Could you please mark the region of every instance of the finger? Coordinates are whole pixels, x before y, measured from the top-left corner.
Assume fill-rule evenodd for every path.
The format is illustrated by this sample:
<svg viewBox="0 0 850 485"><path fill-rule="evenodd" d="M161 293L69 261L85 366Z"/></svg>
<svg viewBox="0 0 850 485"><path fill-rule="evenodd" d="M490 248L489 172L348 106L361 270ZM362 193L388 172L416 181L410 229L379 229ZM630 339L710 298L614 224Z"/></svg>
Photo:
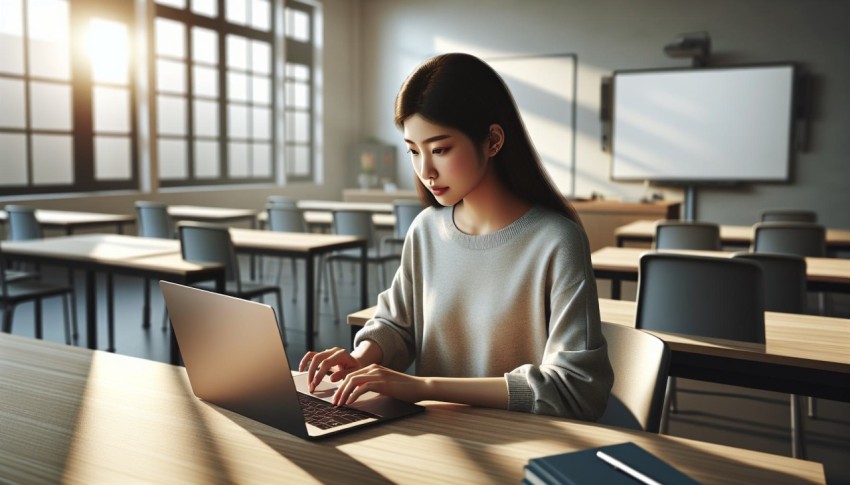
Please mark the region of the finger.
<svg viewBox="0 0 850 485"><path fill-rule="evenodd" d="M379 383L373 382L369 382L358 386L353 390L344 403L344 405L349 405L353 403L361 396L365 393L373 389Z"/></svg>
<svg viewBox="0 0 850 485"><path fill-rule="evenodd" d="M307 367L315 354L316 353L312 351L308 351L302 358L299 364L299 372L304 372Z"/></svg>
<svg viewBox="0 0 850 485"><path fill-rule="evenodd" d="M360 371L350 373L345 379L342 385L337 390L333 399L333 404L337 406L343 405L347 402L350 395L353 392L360 386L370 381L378 379L380 378L375 375L370 375L369 370L365 369L358 370Z"/></svg>
<svg viewBox="0 0 850 485"><path fill-rule="evenodd" d="M322 357L321 361L312 377L311 381L312 387L311 392L317 386L328 373L331 367L337 364L341 354L343 354L347 351L337 347L337 348L330 349L322 353L321 357Z"/></svg>
<svg viewBox="0 0 850 485"><path fill-rule="evenodd" d="M316 375L320 366L325 359L334 352L336 351L336 348L333 349L329 349L321 352L315 352L309 364L308 371L308 388L309 392L313 392L316 384Z"/></svg>

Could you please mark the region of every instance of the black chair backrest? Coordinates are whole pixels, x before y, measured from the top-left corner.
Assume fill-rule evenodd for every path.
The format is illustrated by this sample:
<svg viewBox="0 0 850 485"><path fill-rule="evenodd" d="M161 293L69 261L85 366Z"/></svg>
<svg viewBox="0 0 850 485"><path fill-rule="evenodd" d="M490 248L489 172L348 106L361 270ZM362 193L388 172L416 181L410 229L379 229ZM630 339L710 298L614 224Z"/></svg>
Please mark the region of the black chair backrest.
<svg viewBox="0 0 850 485"><path fill-rule="evenodd" d="M670 350L664 341L646 332L626 326L602 322L602 331L607 343L609 358L616 377L605 412L598 423L657 433L660 427L666 384L669 372Z"/></svg>
<svg viewBox="0 0 850 485"><path fill-rule="evenodd" d="M43 237L42 228L35 215L36 209L30 206L16 205L6 205L5 209L7 213L8 222L8 239L15 241L35 239L39 239Z"/></svg>
<svg viewBox="0 0 850 485"><path fill-rule="evenodd" d="M181 243L181 251L183 259L187 261L202 263L219 263L225 267L225 276L227 280L236 282L238 291L242 291L237 256L227 227L213 224L187 221L183 221L178 224L178 232Z"/></svg>
<svg viewBox="0 0 850 485"><path fill-rule="evenodd" d="M754 262L742 259L659 253L646 253L640 259L637 305L636 328L760 343L765 342L764 325L764 292L761 268Z"/></svg>
<svg viewBox="0 0 850 485"><path fill-rule="evenodd" d="M754 225L754 237L752 252L763 253L774 253L789 254L807 257L825 257L827 253L826 244L826 229L821 225L813 223L791 222L762 222Z"/></svg>
<svg viewBox="0 0 850 485"><path fill-rule="evenodd" d="M721 250L719 225L713 223L701 222L671 221L661 221L656 226L654 245L655 249L678 249L701 250Z"/></svg>
<svg viewBox="0 0 850 485"><path fill-rule="evenodd" d="M167 211L167 205L159 202L145 201L136 201L135 205L137 220L138 235L142 237L161 238L170 239L174 237L173 223Z"/></svg>
<svg viewBox="0 0 850 485"><path fill-rule="evenodd" d="M807 300L806 293L807 274L806 276L807 265L804 257L795 255L768 253L755 253L741 252L733 255L734 258L741 258L756 262L762 269L765 297L765 310L770 311L788 313L805 313Z"/></svg>
<svg viewBox="0 0 850 485"><path fill-rule="evenodd" d="M817 216L816 212L808 210L784 209L773 209L763 211L761 215L761 222L806 222L813 223L817 222Z"/></svg>

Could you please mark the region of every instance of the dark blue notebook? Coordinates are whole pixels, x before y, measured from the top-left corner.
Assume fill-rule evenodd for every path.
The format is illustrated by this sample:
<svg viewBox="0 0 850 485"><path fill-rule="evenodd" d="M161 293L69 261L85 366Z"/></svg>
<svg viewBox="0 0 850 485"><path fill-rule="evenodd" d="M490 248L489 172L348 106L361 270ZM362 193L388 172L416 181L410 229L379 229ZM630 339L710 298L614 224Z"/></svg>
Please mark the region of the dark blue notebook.
<svg viewBox="0 0 850 485"><path fill-rule="evenodd" d="M530 459L525 468L524 482L536 485L566 484L573 485L606 483L605 484L639 485L640 481L619 470L595 455L600 450L638 471L655 481L664 484L698 484L694 480L632 442L625 443Z"/></svg>

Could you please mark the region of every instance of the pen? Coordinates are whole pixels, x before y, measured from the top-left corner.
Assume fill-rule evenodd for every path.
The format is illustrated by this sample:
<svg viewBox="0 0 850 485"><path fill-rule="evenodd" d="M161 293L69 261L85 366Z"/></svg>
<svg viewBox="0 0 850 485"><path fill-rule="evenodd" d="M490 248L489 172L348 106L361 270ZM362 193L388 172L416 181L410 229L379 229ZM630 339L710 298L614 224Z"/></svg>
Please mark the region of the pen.
<svg viewBox="0 0 850 485"><path fill-rule="evenodd" d="M601 451L597 451L596 456L620 471L643 483L650 485L661 485L661 484L617 459Z"/></svg>

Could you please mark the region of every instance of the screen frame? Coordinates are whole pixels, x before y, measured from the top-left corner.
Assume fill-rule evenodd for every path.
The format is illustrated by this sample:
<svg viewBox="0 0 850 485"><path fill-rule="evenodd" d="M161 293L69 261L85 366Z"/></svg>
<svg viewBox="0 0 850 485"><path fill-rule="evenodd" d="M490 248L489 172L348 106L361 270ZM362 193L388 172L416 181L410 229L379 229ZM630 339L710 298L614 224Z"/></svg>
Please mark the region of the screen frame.
<svg viewBox="0 0 850 485"><path fill-rule="evenodd" d="M617 70L612 73L610 87L610 120L611 138L609 166L609 177L611 181L630 182L651 182L656 184L677 185L725 185L741 183L788 183L792 181L793 168L797 131L794 127L799 116L798 95L801 72L799 65L793 62L770 63L696 68L691 67L629 70ZM783 164L781 176L745 176L731 172L727 175L695 176L691 177L680 174L663 175L665 174L617 175L615 171L615 164L618 158L617 143L617 122L618 98L617 94L618 78L631 75L656 74L661 75L690 73L695 75L721 72L772 69L790 69L790 91L787 101L787 144ZM781 108L785 109L784 101Z"/></svg>

